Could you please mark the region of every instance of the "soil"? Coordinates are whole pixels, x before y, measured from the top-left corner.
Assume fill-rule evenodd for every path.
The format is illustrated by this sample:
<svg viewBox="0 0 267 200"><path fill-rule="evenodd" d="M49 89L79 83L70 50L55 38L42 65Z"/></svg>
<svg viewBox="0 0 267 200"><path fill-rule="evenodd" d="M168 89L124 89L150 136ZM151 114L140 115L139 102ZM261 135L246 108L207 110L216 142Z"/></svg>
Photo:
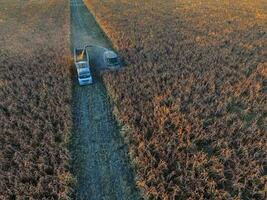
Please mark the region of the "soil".
<svg viewBox="0 0 267 200"><path fill-rule="evenodd" d="M75 190L75 199L91 199L95 200L118 199L139 199L138 193L135 186L134 175L133 171L129 163L127 152L127 146L124 142L112 112L112 106L109 100L104 86L100 77L94 71L94 84L86 86L79 86L76 75L74 78L73 91L73 119L74 127L70 150L72 155L72 170L77 179L77 186ZM104 34L92 15L88 10L81 0L71 0L71 32L72 48L81 47L87 44L102 46L106 48L112 48L112 44Z"/></svg>

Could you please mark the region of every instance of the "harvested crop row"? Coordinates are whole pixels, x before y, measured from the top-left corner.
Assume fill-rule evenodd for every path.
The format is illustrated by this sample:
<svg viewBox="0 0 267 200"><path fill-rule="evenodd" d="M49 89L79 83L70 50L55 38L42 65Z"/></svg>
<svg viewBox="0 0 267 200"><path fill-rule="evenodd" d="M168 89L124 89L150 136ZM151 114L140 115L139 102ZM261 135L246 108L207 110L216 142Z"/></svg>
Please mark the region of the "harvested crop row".
<svg viewBox="0 0 267 200"><path fill-rule="evenodd" d="M151 199L266 199L267 150L266 119L267 114L266 107L266 32L267 8L263 0L251 1L236 1L230 4L229 1L220 1L204 0L198 1L188 0L184 1L176 0L163 1L159 0L134 0L115 0L107 1L87 0L87 5L93 13L115 45L122 54L128 67L122 71L103 75L106 85L117 106L119 117L122 123L129 128L127 135L130 143L131 154L137 166L138 184L145 196Z"/></svg>
<svg viewBox="0 0 267 200"><path fill-rule="evenodd" d="M25 1L17 0L0 0L0 100L0 122L1 126L0 141L0 199L68 199L71 190L70 185L73 179L69 171L69 154L66 147L71 131L71 110L70 106L71 96L71 77L69 53L69 2L65 0L36 1L32 0Z"/></svg>

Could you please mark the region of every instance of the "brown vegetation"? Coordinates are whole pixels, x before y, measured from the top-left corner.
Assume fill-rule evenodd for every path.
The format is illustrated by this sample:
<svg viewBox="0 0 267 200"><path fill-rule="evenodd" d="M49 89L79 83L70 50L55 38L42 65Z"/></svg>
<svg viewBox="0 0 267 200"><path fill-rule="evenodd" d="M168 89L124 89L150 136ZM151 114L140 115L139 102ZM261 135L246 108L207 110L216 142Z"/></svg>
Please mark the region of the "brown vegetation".
<svg viewBox="0 0 267 200"><path fill-rule="evenodd" d="M108 89L116 104L121 122L129 128L127 135L130 142L131 154L137 166L138 184L148 199L266 199L267 187L267 179L266 172L267 168L266 101L266 32L267 8L263 0L252 1L224 1L202 0L198 1L190 0L183 1L177 0L164 1L160 0L116 0L106 1L88 0L87 4L123 56L128 67L122 71L104 75L104 79Z"/></svg>
<svg viewBox="0 0 267 200"><path fill-rule="evenodd" d="M71 93L71 78L69 52L69 2L65 0L36 1L32 0L25 1L17 0L0 0L0 100L0 121L1 125L0 142L0 199L68 199L72 178L68 169L69 154L66 147L71 129L71 111L70 107Z"/></svg>

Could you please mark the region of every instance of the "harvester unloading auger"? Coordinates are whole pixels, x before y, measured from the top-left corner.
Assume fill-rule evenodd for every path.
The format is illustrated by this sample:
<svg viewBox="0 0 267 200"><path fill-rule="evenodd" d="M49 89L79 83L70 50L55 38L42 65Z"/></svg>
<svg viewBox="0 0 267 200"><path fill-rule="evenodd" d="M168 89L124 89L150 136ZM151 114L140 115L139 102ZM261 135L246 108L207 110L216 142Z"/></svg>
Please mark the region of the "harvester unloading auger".
<svg viewBox="0 0 267 200"><path fill-rule="evenodd" d="M82 85L92 84L93 80L91 70L91 65L94 64L94 67L101 69L119 69L121 66L120 60L118 55L113 51L103 47L95 45L86 45L82 48L75 48L74 51L74 61L77 73L79 84ZM96 52L94 54L100 54L98 55L94 55L94 59L91 59L89 53L88 48L92 48L92 49L91 54L93 54L92 52ZM95 62L93 63L89 63L93 60ZM101 65L102 66L97 66L97 65Z"/></svg>
<svg viewBox="0 0 267 200"><path fill-rule="evenodd" d="M78 55L82 57L80 58L83 58L83 56L87 48L92 47L94 46L92 45L88 45L84 46L82 53L80 54L82 55Z"/></svg>

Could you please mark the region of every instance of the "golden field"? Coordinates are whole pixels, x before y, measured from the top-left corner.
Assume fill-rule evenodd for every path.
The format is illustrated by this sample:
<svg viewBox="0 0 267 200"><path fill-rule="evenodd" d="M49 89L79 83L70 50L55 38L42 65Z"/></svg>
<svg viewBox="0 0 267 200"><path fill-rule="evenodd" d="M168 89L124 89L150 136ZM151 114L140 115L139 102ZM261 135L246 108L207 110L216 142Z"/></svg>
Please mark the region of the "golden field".
<svg viewBox="0 0 267 200"><path fill-rule="evenodd" d="M150 0L146 1L136 0L112 0L108 1L86 0L87 5L121 54L127 67L119 72L105 73L103 77L108 90L113 99L116 106L114 111L126 130L126 137L129 141L131 156L136 167L137 175L137 184L147 199L267 199L267 148L266 119L267 115L266 106L266 79L267 73L266 52L266 33L267 9L266 4L263 0L249 1L173 0L164 1L158 0Z"/></svg>
<svg viewBox="0 0 267 200"><path fill-rule="evenodd" d="M71 132L71 107L70 109L72 83L71 79L69 43L69 1L62 0L38 1L0 0L0 100L0 120L1 124L0 145L0 199L68 199L71 191L72 176L69 172L69 154L66 146Z"/></svg>

